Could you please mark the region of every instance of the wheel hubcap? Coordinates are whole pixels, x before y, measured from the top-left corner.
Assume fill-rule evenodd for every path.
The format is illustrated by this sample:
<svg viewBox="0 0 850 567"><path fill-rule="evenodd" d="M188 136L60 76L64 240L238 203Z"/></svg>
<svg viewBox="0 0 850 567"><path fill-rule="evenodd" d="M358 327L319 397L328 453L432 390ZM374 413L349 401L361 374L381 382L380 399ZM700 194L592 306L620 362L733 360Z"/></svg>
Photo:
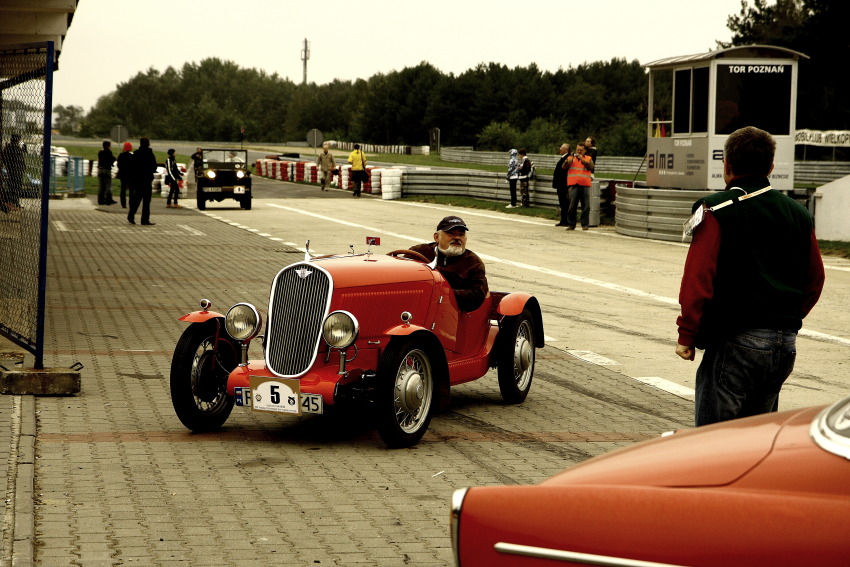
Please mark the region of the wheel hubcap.
<svg viewBox="0 0 850 567"><path fill-rule="evenodd" d="M425 389L422 377L418 371L413 370L409 370L404 372L400 378L400 400L401 408L407 413L413 414L418 411L422 404L425 392Z"/></svg>
<svg viewBox="0 0 850 567"><path fill-rule="evenodd" d="M527 371L531 366L533 358L532 357L532 348L528 341L523 337L518 337L518 338L515 350L515 365L518 372L523 373Z"/></svg>

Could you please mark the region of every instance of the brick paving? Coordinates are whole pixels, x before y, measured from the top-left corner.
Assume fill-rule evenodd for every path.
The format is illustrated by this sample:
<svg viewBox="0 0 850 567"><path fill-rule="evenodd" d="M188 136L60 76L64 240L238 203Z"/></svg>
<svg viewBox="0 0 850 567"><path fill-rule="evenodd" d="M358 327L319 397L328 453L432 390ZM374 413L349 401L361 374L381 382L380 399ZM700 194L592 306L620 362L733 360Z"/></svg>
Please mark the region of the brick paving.
<svg viewBox="0 0 850 567"><path fill-rule="evenodd" d="M606 367L589 364L551 345L539 352L534 382L527 402L517 406L502 405L495 373L454 389L450 412L437 415L422 443L411 449L388 451L362 415L346 414L294 418L235 410L221 432L194 435L180 424L171 405L168 386L171 353L185 325L177 320L206 296L222 312L237 301L250 300L264 313L272 276L283 266L302 257L299 252L188 209L172 210L153 200L153 227L130 226L120 208L51 205L45 365L59 367L83 363L81 394L69 397L0 396L0 428L10 442L0 444L6 493L2 566L249 566L294 565L447 566L453 564L447 523L451 491L470 485L536 483L576 462L690 424L693 403L630 379Z"/></svg>

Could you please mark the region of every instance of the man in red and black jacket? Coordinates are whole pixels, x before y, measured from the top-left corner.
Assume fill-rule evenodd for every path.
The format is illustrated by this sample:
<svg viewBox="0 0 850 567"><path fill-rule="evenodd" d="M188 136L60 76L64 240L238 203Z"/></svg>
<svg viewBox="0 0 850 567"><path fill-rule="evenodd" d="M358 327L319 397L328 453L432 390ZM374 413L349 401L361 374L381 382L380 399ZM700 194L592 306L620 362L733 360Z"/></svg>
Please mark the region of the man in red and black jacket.
<svg viewBox="0 0 850 567"><path fill-rule="evenodd" d="M675 352L683 359L694 360L695 348L706 349L696 375L695 421L698 426L777 410L780 388L793 369L796 353L796 336L803 319L817 302L824 284L824 270L810 214L803 206L784 194L771 189L768 177L774 166L775 142L768 132L747 126L732 133L725 144L724 175L726 190L698 200L694 205L690 226L693 232L680 289L681 315L678 319L678 343Z"/></svg>

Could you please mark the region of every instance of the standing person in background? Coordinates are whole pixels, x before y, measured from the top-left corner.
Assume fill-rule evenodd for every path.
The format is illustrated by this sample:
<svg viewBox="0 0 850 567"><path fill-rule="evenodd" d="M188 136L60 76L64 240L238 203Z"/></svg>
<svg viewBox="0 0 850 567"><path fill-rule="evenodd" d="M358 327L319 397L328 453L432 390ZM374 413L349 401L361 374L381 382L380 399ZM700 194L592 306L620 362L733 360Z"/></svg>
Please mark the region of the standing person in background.
<svg viewBox="0 0 850 567"><path fill-rule="evenodd" d="M126 141L123 145L123 152L117 157L117 166L118 168L117 177L120 181L120 201L122 208L127 208L127 193L131 203L133 199L133 191L131 183L132 171L132 161L133 157L132 150L132 144Z"/></svg>
<svg viewBox="0 0 850 567"><path fill-rule="evenodd" d="M165 174L164 181L169 187L169 192L167 198L167 208L180 208L178 203L179 191L179 181L183 179L176 161L174 149L168 149L165 165ZM172 196L173 198L173 206L172 203Z"/></svg>
<svg viewBox="0 0 850 567"><path fill-rule="evenodd" d="M560 158L555 167L553 173L552 186L556 191L558 197L560 217L559 222L554 226L560 226L564 227L568 226L567 219L567 213L569 206L567 179L567 161L570 157L571 148L569 144L563 143L559 149Z"/></svg>
<svg viewBox="0 0 850 567"><path fill-rule="evenodd" d="M598 154L596 146L595 138L588 136L585 141L586 150L586 154L592 159L595 165L597 161L597 154Z"/></svg>
<svg viewBox="0 0 850 567"><path fill-rule="evenodd" d="M195 178L196 179L201 176L203 168L203 151L201 147L197 147L196 152L191 155L191 158L193 162L193 166Z"/></svg>
<svg viewBox="0 0 850 567"><path fill-rule="evenodd" d="M333 154L329 152L329 142L324 142L322 147L323 151L319 155L317 159L317 165L321 174L321 191L327 191L332 177L332 170L336 168L336 166Z"/></svg>
<svg viewBox="0 0 850 567"><path fill-rule="evenodd" d="M351 164L351 173L354 186L354 191L352 196L359 198L361 193L361 185L369 179L366 170L366 160L364 155L360 148L360 144L354 144L354 149L350 154L347 161Z"/></svg>
<svg viewBox="0 0 850 567"><path fill-rule="evenodd" d="M519 173L519 163L517 159L517 150L512 148L509 152L509 161L507 175L507 179L509 184L510 196L510 203L505 208L516 208L516 190Z"/></svg>
<svg viewBox="0 0 850 567"><path fill-rule="evenodd" d="M0 177L0 188L4 189L0 198L0 210L6 213L20 209L20 197L23 190L23 181L26 165L24 157L25 149L20 143L20 134L12 134L9 141L0 153L0 163L6 170L5 186L2 185L4 180Z"/></svg>
<svg viewBox="0 0 850 567"><path fill-rule="evenodd" d="M581 214L580 221L583 230L589 230L589 189L592 184L592 176L594 169L594 162L589 156L585 155L586 147L585 143L579 143L574 154L566 161L568 169L567 179L569 203L567 215L567 230L575 230L578 206L581 205Z"/></svg>
<svg viewBox="0 0 850 567"><path fill-rule="evenodd" d="M103 149L98 152L98 178L99 184L98 205L111 205L116 203L113 197L112 190L112 167L116 160L111 150L111 143L105 140L102 144Z"/></svg>
<svg viewBox="0 0 850 567"><path fill-rule="evenodd" d="M521 160L519 168L518 179L520 187L521 203L523 208L526 208L530 206L529 184L529 175L531 171L531 162L524 147L518 151Z"/></svg>
<svg viewBox="0 0 850 567"><path fill-rule="evenodd" d="M803 320L819 299L824 283L824 270L812 219L807 209L786 195L771 188L769 177L774 167L775 141L768 132L751 126L734 131L727 139L724 149L724 179L727 189L695 201L686 229L693 235L685 264L679 295L678 341L674 352L684 360L694 361L696 348L706 349L696 373L695 424L699 426L778 410L779 391L793 369L796 356L796 337Z"/></svg>
<svg viewBox="0 0 850 567"><path fill-rule="evenodd" d="M148 138L142 137L138 150L133 154L131 184L133 196L127 218L130 224L135 224L135 214L140 204L142 205L141 224L151 226L156 223L150 222L150 204L152 196L152 181L157 168L157 163Z"/></svg>

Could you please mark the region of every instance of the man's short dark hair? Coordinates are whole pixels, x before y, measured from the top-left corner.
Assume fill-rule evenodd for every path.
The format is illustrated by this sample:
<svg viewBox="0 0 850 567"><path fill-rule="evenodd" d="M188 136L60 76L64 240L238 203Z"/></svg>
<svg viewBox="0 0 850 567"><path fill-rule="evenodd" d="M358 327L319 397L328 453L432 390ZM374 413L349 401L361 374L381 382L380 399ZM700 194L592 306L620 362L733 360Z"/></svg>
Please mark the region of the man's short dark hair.
<svg viewBox="0 0 850 567"><path fill-rule="evenodd" d="M356 149L360 149L360 145L356 143L355 143L353 147L353 149L358 150Z"/></svg>
<svg viewBox="0 0 850 567"><path fill-rule="evenodd" d="M103 149L108 149L111 145L110 141L103 141L102 145L103 147Z"/></svg>
<svg viewBox="0 0 850 567"><path fill-rule="evenodd" d="M724 157L727 164L732 173L737 176L746 175L768 176L773 165L776 147L775 141L769 133L755 127L749 126L734 131L727 139L724 149Z"/></svg>
<svg viewBox="0 0 850 567"><path fill-rule="evenodd" d="M527 155L527 150L524 148L520 148L518 152L519 155Z"/></svg>

